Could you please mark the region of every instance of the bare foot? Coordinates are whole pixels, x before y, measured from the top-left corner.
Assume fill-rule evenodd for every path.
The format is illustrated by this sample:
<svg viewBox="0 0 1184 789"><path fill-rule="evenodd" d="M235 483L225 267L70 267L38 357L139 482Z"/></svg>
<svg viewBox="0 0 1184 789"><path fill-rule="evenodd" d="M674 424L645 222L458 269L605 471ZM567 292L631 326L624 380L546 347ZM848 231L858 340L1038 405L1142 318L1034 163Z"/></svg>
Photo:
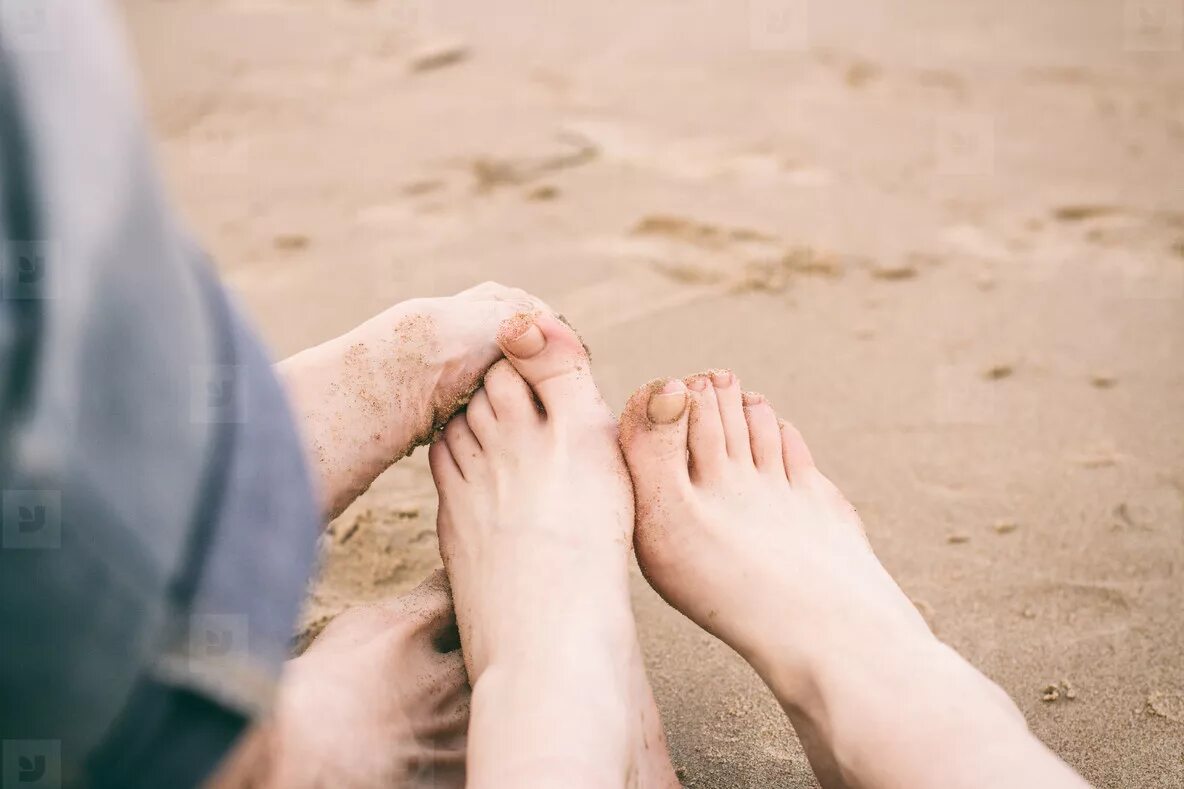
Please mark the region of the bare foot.
<svg viewBox="0 0 1184 789"><path fill-rule="evenodd" d="M923 619L873 554L855 510L832 483L819 472L798 430L778 418L763 396L743 392L733 374L721 370L676 381L658 381L633 395L621 420L621 443L635 486L637 521L635 544L642 571L668 602L746 657L789 713L821 782L827 786L1081 786L1078 778L1028 734L1022 717L1008 696L932 635Z"/></svg>
<svg viewBox="0 0 1184 789"><path fill-rule="evenodd" d="M821 653L834 647L825 641L852 638L851 615L867 620L867 627L909 637L930 637L926 624L873 554L856 511L817 469L801 436L790 424L781 421L761 396L743 393L734 375L726 370L666 383L667 395L650 387L633 396L622 419L621 440L637 493L637 556L646 576L667 601L750 660L760 661L768 648L793 662L799 677ZM783 633L784 643L769 643Z"/></svg>
<svg viewBox="0 0 1184 789"><path fill-rule="evenodd" d="M395 306L344 335L290 357L276 366L294 404L319 479L326 516L333 518L366 489L383 470L431 437L432 433L466 403L487 370L503 354L494 339L501 324L516 313L545 308L541 301L520 290L487 282L451 297L408 300Z"/></svg>
<svg viewBox="0 0 1184 789"><path fill-rule="evenodd" d="M353 608L336 617L303 654L286 664L274 713L252 733L223 768L213 787L420 787L438 789L465 786L464 762L470 691L460 652L446 576L439 571L406 595L384 603Z"/></svg>
<svg viewBox="0 0 1184 789"><path fill-rule="evenodd" d="M501 335L508 359L494 365L464 413L454 417L429 455L440 497L439 532L441 552L451 580L463 650L474 690L468 766L472 786L676 786L656 709L642 663L628 591L633 522L632 492L617 443L615 421L595 388L581 342L571 330L550 315L520 316Z"/></svg>

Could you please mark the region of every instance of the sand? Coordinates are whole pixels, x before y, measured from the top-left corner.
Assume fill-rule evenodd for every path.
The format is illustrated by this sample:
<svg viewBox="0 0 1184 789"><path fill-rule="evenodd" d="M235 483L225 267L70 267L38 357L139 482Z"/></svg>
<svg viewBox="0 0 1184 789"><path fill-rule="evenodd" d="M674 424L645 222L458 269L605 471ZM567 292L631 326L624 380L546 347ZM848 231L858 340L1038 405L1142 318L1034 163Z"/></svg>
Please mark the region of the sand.
<svg viewBox="0 0 1184 789"><path fill-rule="evenodd" d="M165 174L179 206L280 357L340 332L406 296L450 293L488 278L530 289L564 312L594 350L594 374L614 407L652 377L727 365L801 427L823 467L861 510L876 550L939 633L1014 696L1036 734L1099 787L1184 786L1184 95L1184 42L1176 6L1140 16L1140 3L893 0L801 4L757 1L499 3L223 0L125 3ZM644 646L680 776L693 787L813 786L800 749L770 697L744 664L665 605L637 578L636 603ZM314 626L347 605L404 591L436 565L435 498L422 449L386 475L333 525L305 624Z"/></svg>

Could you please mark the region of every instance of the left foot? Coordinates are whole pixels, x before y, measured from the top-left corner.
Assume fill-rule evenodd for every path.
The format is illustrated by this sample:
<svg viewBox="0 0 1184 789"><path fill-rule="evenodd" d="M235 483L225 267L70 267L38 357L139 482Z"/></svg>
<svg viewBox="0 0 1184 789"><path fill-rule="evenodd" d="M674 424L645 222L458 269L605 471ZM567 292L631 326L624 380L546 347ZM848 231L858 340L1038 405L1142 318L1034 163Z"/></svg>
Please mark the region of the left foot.
<svg viewBox="0 0 1184 789"><path fill-rule="evenodd" d="M237 787L418 787L438 789L465 786L464 762L470 691L459 649L447 579L440 571L406 595L380 604L353 608L336 617L303 654L285 665L273 714L246 737L210 785L226 789Z"/></svg>
<svg viewBox="0 0 1184 789"><path fill-rule="evenodd" d="M594 386L583 347L575 333L551 316L536 314L510 322L502 336L508 359L494 365L466 410L451 421L429 455L440 498L439 533L441 552L452 584L461 640L474 692L468 763L472 786L677 786L638 644L628 590L633 521L632 492L616 439L616 422Z"/></svg>
<svg viewBox="0 0 1184 789"><path fill-rule="evenodd" d="M320 482L324 511L331 520L368 487L380 473L423 442L465 404L490 366L503 355L495 340L499 326L516 313L546 309L542 302L522 291L488 282L451 297L414 299L396 305L344 335L290 357L276 366L290 396Z"/></svg>

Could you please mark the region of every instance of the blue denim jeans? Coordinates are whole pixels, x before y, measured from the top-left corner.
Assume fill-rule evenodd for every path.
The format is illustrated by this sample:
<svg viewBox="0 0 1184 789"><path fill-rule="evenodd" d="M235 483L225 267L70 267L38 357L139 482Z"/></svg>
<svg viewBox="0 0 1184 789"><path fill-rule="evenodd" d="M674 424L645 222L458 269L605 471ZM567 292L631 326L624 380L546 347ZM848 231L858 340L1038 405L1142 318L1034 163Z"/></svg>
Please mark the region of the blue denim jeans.
<svg viewBox="0 0 1184 789"><path fill-rule="evenodd" d="M198 784L245 723L268 706L313 563L319 519L291 414L263 347L219 285L203 255L178 227L157 181L118 36L102 3L78 3L50 21L37 17L35 0L10 0L0 36L0 713L0 786Z"/></svg>

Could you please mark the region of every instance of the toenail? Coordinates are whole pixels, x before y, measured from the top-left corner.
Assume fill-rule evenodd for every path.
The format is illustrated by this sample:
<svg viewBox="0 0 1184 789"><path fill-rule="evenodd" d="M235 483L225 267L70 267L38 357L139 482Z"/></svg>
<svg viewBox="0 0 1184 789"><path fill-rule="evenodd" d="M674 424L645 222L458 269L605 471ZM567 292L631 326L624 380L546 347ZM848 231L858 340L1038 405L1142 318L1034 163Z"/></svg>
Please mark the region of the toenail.
<svg viewBox="0 0 1184 789"><path fill-rule="evenodd" d="M687 386L691 389L700 392L705 391L707 386L707 380L702 377L696 377L691 379L687 382Z"/></svg>
<svg viewBox="0 0 1184 789"><path fill-rule="evenodd" d="M717 388L723 388L732 384L734 380L733 374L729 371L724 370L711 373L712 381Z"/></svg>
<svg viewBox="0 0 1184 789"><path fill-rule="evenodd" d="M744 392L742 396L742 401L745 406L753 406L765 402L764 396L758 393L752 392Z"/></svg>
<svg viewBox="0 0 1184 789"><path fill-rule="evenodd" d="M656 424L668 424L678 421L685 410L687 399L685 385L680 380L670 380L650 398L647 410L650 420Z"/></svg>
<svg viewBox="0 0 1184 789"><path fill-rule="evenodd" d="M534 321L534 314L524 313L512 317L503 324L498 334L498 338L504 350L519 358L530 358L541 352L546 344L546 340L541 330Z"/></svg>

